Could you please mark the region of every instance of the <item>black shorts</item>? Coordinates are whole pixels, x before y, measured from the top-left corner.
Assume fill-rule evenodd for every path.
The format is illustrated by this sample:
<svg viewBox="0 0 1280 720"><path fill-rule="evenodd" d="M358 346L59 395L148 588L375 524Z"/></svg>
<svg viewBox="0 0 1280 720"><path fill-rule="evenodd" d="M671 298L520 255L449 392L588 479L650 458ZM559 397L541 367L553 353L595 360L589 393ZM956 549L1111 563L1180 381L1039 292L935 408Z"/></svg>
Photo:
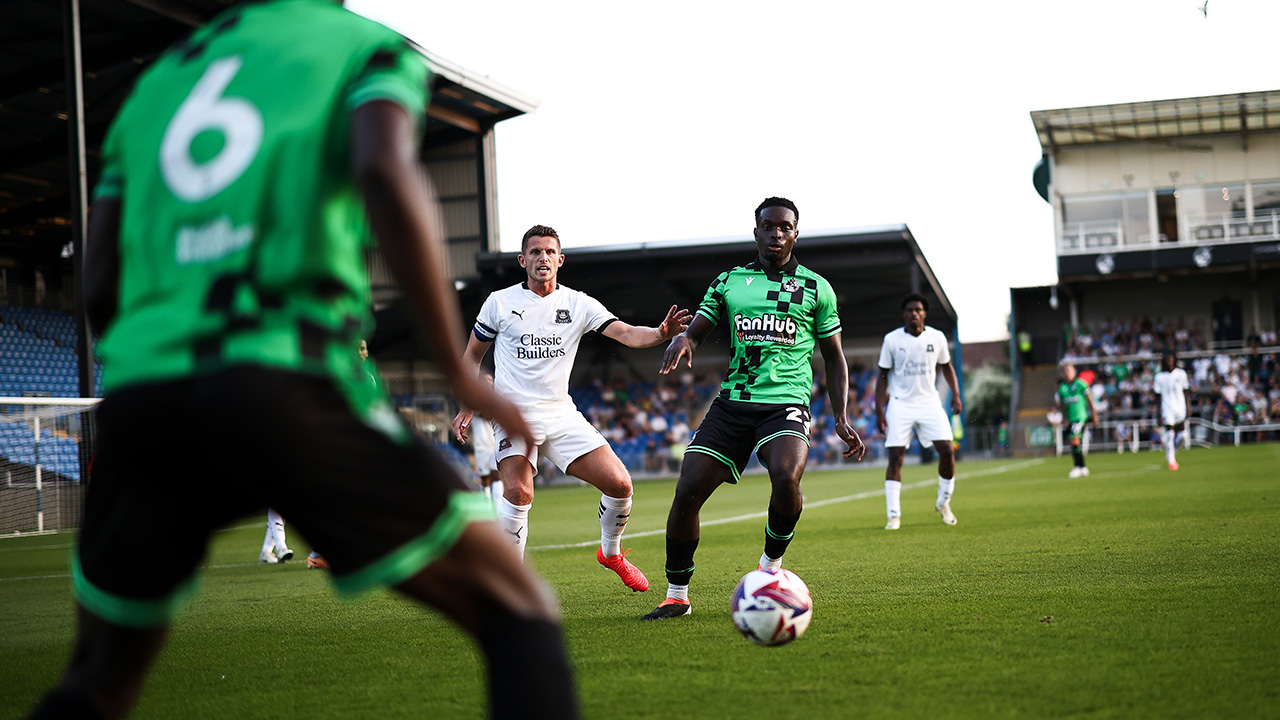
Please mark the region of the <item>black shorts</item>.
<svg viewBox="0 0 1280 720"><path fill-rule="evenodd" d="M733 476L729 483L736 483L745 469L752 453L774 438L785 435L797 436L808 445L811 416L809 406L801 404L774 405L736 401L716 397L686 451L702 453L716 458L730 467Z"/></svg>
<svg viewBox="0 0 1280 720"><path fill-rule="evenodd" d="M168 622L192 587L212 532L239 518L274 507L327 559L338 592L357 592L376 585L401 583L449 550L470 521L492 516L483 497L470 491L446 459L411 433L388 409L386 433L359 419L329 380L259 368L238 368L205 378L134 386L112 393L99 405L97 447L78 547L73 556L73 581L78 601L95 614L118 624L149 628Z"/></svg>

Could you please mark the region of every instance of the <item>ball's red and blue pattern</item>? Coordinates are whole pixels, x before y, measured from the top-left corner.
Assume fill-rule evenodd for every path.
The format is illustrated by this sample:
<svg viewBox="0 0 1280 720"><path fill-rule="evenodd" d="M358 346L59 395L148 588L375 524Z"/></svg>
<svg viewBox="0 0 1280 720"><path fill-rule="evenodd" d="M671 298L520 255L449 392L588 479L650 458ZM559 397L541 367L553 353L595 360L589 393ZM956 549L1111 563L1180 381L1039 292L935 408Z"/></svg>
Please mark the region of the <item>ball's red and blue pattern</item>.
<svg viewBox="0 0 1280 720"><path fill-rule="evenodd" d="M807 628L812 617L812 600L806 584L792 572L781 569L776 571L756 570L745 575L735 589L731 604L731 613L734 624L743 636L755 643L766 646L783 645L799 637Z"/></svg>

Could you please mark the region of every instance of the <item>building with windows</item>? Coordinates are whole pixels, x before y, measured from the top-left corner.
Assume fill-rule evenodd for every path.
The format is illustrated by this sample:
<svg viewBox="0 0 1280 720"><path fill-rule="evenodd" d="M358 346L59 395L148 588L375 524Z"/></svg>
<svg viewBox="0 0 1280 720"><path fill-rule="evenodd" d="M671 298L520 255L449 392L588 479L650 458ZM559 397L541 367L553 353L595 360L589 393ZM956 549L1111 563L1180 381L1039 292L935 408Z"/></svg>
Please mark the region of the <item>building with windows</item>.
<svg viewBox="0 0 1280 720"><path fill-rule="evenodd" d="M1015 362L1014 402L1019 422L1039 422L1051 401L1054 367L1059 360L1084 354L1106 357L1148 355L1174 343L1187 352L1243 351L1251 339L1270 336L1280 318L1280 90L1032 112L1031 119L1040 138L1043 157L1033 176L1037 191L1053 207L1053 231L1059 279L1055 286L1011 289L1010 350ZM1112 339L1104 348L1099 341L1104 335Z"/></svg>

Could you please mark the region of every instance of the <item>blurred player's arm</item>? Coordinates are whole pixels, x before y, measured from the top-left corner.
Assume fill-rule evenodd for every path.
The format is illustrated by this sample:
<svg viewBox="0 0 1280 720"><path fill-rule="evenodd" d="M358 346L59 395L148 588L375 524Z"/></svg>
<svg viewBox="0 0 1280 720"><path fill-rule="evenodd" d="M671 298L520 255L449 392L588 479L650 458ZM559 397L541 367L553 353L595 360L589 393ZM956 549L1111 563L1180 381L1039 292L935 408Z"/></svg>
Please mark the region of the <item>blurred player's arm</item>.
<svg viewBox="0 0 1280 720"><path fill-rule="evenodd" d="M678 365L681 359L685 359L686 367L691 367L693 354L714 328L715 324L704 316L696 313L684 331L674 336L664 352L660 373L667 374Z"/></svg>
<svg viewBox="0 0 1280 720"><path fill-rule="evenodd" d="M121 204L118 198L100 198L94 205L90 214L82 273L85 308L90 327L99 336L115 316L118 307L119 287L119 228Z"/></svg>
<svg viewBox="0 0 1280 720"><path fill-rule="evenodd" d="M452 280L445 275L444 226L434 187L418 159L415 122L408 111L393 102L377 100L361 104L352 114L351 167L373 230L402 291L410 311L427 335L433 354L459 402L480 412L532 444L530 429L513 404L494 393L462 359L460 312Z"/></svg>
<svg viewBox="0 0 1280 720"><path fill-rule="evenodd" d="M472 332L462 358L464 371L479 375L480 365L492 342L483 341ZM466 442L468 429L474 416L474 411L464 403L460 402L460 408L452 424L453 429L459 442Z"/></svg>
<svg viewBox="0 0 1280 720"><path fill-rule="evenodd" d="M646 348L655 346L686 330L692 315L687 309L679 309L674 304L668 311L664 320L658 327L634 326L621 321L615 321L609 324L602 333L606 337L613 339L629 347L636 348Z"/></svg>
<svg viewBox="0 0 1280 720"><path fill-rule="evenodd" d="M829 336L818 339L817 344L823 356L826 376L827 391L835 423L835 433L846 443L847 447L843 454L844 458L855 457L860 462L866 449L860 437L848 421L847 413L848 391L848 369L842 348L841 333L837 332Z"/></svg>
<svg viewBox="0 0 1280 720"><path fill-rule="evenodd" d="M951 391L951 409L953 414L959 414L962 410L963 406L956 372L952 363L943 363L938 365L942 372L944 378Z"/></svg>
<svg viewBox="0 0 1280 720"><path fill-rule="evenodd" d="M1091 387L1086 385L1084 396L1087 402L1089 408L1092 424L1097 425L1098 423L1098 418L1095 404L1092 395Z"/></svg>

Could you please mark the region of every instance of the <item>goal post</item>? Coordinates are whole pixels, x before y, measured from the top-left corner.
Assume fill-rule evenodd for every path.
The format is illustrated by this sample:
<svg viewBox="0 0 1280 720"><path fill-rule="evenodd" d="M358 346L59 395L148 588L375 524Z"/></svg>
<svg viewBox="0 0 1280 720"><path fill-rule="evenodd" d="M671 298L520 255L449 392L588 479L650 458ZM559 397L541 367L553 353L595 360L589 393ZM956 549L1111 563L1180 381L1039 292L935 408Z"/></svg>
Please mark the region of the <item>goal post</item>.
<svg viewBox="0 0 1280 720"><path fill-rule="evenodd" d="M0 536L56 532L78 528L82 517L84 493L94 434L94 410L99 398L0 397Z"/></svg>

